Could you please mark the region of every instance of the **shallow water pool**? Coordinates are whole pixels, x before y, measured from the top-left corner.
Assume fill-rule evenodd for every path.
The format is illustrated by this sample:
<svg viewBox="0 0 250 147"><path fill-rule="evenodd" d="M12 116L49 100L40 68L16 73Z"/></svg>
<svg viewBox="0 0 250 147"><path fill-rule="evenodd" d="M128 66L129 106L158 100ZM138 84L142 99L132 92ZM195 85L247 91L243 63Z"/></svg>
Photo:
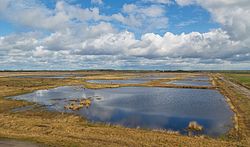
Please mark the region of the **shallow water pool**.
<svg viewBox="0 0 250 147"><path fill-rule="evenodd" d="M149 81L151 80L145 79L128 79L124 80L89 80L86 82L93 83L108 84L135 84L144 83Z"/></svg>
<svg viewBox="0 0 250 147"><path fill-rule="evenodd" d="M212 86L210 82L208 81L200 81L186 80L175 80L177 81L166 82L166 84L183 85L186 86Z"/></svg>
<svg viewBox="0 0 250 147"><path fill-rule="evenodd" d="M99 90L86 89L76 86L66 86L64 87L60 87L48 90L39 90L32 93L16 96L10 98L32 101L46 106L50 110L63 111L75 113L86 117L88 120L96 122L102 122L122 125L127 127L136 128L136 127L152 129L169 129L179 131L184 134L187 132L185 130L190 121L196 121L206 129L202 133L212 136L218 136L224 134L233 126L231 118L233 114L222 95L217 90L199 89L189 89L167 88L145 87L128 87L108 89L97 89ZM64 110L64 105L68 104L70 99L81 98L86 98L88 97L92 97L92 104L88 109L84 108L79 111Z"/></svg>

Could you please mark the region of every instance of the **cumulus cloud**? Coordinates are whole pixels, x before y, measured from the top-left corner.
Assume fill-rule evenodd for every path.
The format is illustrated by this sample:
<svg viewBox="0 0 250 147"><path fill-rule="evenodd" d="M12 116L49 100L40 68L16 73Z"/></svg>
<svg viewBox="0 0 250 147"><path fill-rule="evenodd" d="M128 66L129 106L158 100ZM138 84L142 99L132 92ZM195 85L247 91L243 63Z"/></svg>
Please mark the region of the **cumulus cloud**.
<svg viewBox="0 0 250 147"><path fill-rule="evenodd" d="M50 9L34 0L24 1L26 0L21 0L17 1L13 0L4 0L0 2L0 17L1 17L15 23L22 25L31 27L36 28L48 29L54 31L59 29L63 29L67 28L71 26L73 27L76 22L86 23L86 21L93 20L97 21L105 18L99 14L99 9L94 7L95 8L88 8L84 9L74 5L70 5L65 2L61 1L57 1L55 8L56 9Z"/></svg>
<svg viewBox="0 0 250 147"><path fill-rule="evenodd" d="M250 50L249 45L250 47L250 35L249 37L250 29L250 17L250 2L247 0L219 0L215 1L199 0L176 0L177 4L182 5L180 6L192 5L194 4L202 6L202 7L210 12L213 20L221 24L223 30L227 32L229 36L230 39L241 45L234 48L234 52L230 50L227 54L231 53L235 53L235 54L236 55L231 55L230 59L233 60L250 60L249 54ZM235 51L239 51L238 55ZM227 48L222 46L221 48Z"/></svg>
<svg viewBox="0 0 250 147"><path fill-rule="evenodd" d="M62 13L58 13L54 14L53 12L38 4L34 2L29 4L30 5L25 5L25 1L24 1L5 0L0 2L1 7L0 8L1 17L2 17L11 21L20 23L21 25L25 25L33 27L52 28L63 26L68 19L67 16Z"/></svg>
<svg viewBox="0 0 250 147"><path fill-rule="evenodd" d="M124 4L121 13L113 14L111 17L115 20L120 22L123 24L133 28L130 30L139 32L138 31L143 33L155 31L163 29L166 29L168 25L168 19L165 15L166 12L164 7L160 5L151 5L147 7L143 6L139 6L134 4Z"/></svg>
<svg viewBox="0 0 250 147"><path fill-rule="evenodd" d="M92 68L120 68L125 69L129 68L160 69L200 69L206 67L212 69L233 68L237 69L238 66L242 68L249 68L250 58L250 40L249 33L250 23L248 18L249 14L249 3L245 0L234 1L230 0L207 1L197 0L176 0L176 2L183 7L193 4L200 5L211 13L213 20L221 24L221 28L214 29L204 33L196 32L177 34L169 32L160 35L154 32L162 29L166 30L168 25L168 19L165 14L167 13L163 4L168 4L169 1L162 0L156 1L144 0L152 4L147 7L137 4L124 4L120 12L109 15L103 15L97 7L89 8L84 8L61 1L56 2L55 8L48 8L44 5L33 0L29 0L29 4L23 0L18 1L10 0L0 1L0 18L16 24L33 28L30 32L16 33L4 36L0 36L0 62L1 68L36 68L65 69L67 64L67 69ZM141 37L136 37L137 30L143 30ZM181 27L194 22L192 21L185 24L180 24ZM121 30L120 26L125 26Z"/></svg>
<svg viewBox="0 0 250 147"><path fill-rule="evenodd" d="M201 5L201 6L209 11L212 15L213 20L221 24L226 31L230 34L233 39L243 40L244 39L249 39L250 27L250 16L250 11L249 13L250 8L250 4L249 0L236 0L238 1L232 0L218 0L214 1L200 0L176 0L177 3L183 6L193 4Z"/></svg>
<svg viewBox="0 0 250 147"><path fill-rule="evenodd" d="M241 49L242 47L238 41L230 40L230 36L224 31L220 29L215 30L210 31L212 32L204 33L194 32L187 34L176 35L169 32L167 32L164 36L160 36L152 33L143 35L141 39L140 43L136 44L134 48L132 48L130 52L132 55L141 56L149 58L167 57L174 58L190 58L213 59L221 59L226 60L236 54L244 54L250 51L246 49Z"/></svg>
<svg viewBox="0 0 250 147"><path fill-rule="evenodd" d="M220 29L216 29L206 33L193 32L188 34L175 35L169 31L162 36L152 33L145 34L139 39L135 38L134 33L125 31L126 32L115 33L117 32L104 33L95 37L81 40L82 39L75 39L74 34L53 33L49 36L42 37L36 34L23 34L18 36L14 36L2 38L0 49L7 49L8 55L14 61L21 58L27 60L27 57L32 57L32 61L37 58L39 62L41 57L48 62L54 64L60 64L54 61L70 62L73 64L79 64L78 61L88 61L88 64L100 62L105 62L105 61L96 60L101 56L108 60L112 60L112 62L106 62L107 64L120 63L119 67L126 64L129 65L137 64L141 66L145 65L145 60L152 65L159 63L165 64L164 62L172 63L172 65L176 65L190 61L192 61L196 64L222 64L225 62L239 62L241 60L249 62L249 48L246 48L238 41L231 40L229 35L224 31ZM128 60L134 59L133 64ZM30 50L32 50L32 54L30 54Z"/></svg>
<svg viewBox="0 0 250 147"><path fill-rule="evenodd" d="M149 32L167 28L168 19L165 15L166 12L164 7L160 5L152 5L148 7L144 6L139 6L135 4L124 4L122 8L121 12L113 14L109 16L100 14L100 11L98 7L87 8L83 8L77 5L71 5L64 1L57 1L54 9L50 9L41 3L35 0L21 0L17 1L13 0L4 0L0 2L0 17L14 23L18 23L20 25L31 27L37 29L44 29L52 31L58 31L76 27L84 25L88 26L92 24L93 22L98 23L101 21L109 22L113 22L115 21L120 23L130 30L133 31L137 31L144 30L140 32L142 33ZM93 1L93 3L98 3L103 2L98 0Z"/></svg>
<svg viewBox="0 0 250 147"><path fill-rule="evenodd" d="M44 57L49 55L50 53L51 52L45 49L44 48L43 46L39 46L37 47L36 48L33 52L32 50L34 56L37 57Z"/></svg>

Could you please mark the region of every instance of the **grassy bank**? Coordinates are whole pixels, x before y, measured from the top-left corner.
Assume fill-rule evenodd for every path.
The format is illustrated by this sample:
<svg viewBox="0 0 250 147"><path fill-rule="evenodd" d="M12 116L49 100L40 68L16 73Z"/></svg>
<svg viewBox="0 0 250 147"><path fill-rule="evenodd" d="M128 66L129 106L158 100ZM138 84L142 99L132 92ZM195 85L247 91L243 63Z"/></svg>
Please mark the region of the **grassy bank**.
<svg viewBox="0 0 250 147"><path fill-rule="evenodd" d="M227 100L231 108L235 113L236 114L234 118L235 125L234 129L232 129L228 136L228 139L235 140L242 142L242 144L246 145L246 146L250 144L250 100L249 95L246 94L241 91L238 87L231 83L231 81L235 82L236 81L240 82L239 79L241 79L237 73L236 76L232 76L236 74L230 74L226 73L228 74L215 74L216 84L220 87L220 91L226 96L226 100ZM236 77L234 78L232 80L232 77Z"/></svg>
<svg viewBox="0 0 250 147"><path fill-rule="evenodd" d="M220 138L214 139L207 137L189 137L162 131L154 131L138 129L131 129L118 126L113 126L102 124L94 124L87 121L82 117L70 114L64 114L56 112L49 112L40 107L35 107L34 109L22 112L10 112L14 108L31 104L29 102L6 99L4 97L30 92L40 89L45 89L67 85L76 85L83 84L85 80L72 78L66 79L36 79L14 78L8 78L0 78L0 137L5 137L33 141L48 145L59 146L103 146L107 145L112 146L219 146L238 146L243 145L247 142L242 142L228 138L224 139ZM123 73L118 73L120 77Z"/></svg>
<svg viewBox="0 0 250 147"><path fill-rule="evenodd" d="M250 73L246 73L242 74L238 73L228 73L224 75L226 75L226 76L235 82L237 82L237 83L242 85L249 89L250 89Z"/></svg>

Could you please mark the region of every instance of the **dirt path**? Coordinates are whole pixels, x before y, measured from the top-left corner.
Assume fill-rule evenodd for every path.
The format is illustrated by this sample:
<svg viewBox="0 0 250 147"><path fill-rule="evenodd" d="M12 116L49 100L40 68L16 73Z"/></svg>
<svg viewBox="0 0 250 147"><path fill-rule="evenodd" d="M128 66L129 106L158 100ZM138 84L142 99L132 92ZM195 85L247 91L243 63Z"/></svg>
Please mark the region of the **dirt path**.
<svg viewBox="0 0 250 147"><path fill-rule="evenodd" d="M3 139L5 140L0 140L0 147L42 147L39 145L27 142L18 141L14 140L7 140Z"/></svg>
<svg viewBox="0 0 250 147"><path fill-rule="evenodd" d="M220 77L220 79L231 86L232 86L245 96L250 99L250 90L243 86L235 83L223 77Z"/></svg>

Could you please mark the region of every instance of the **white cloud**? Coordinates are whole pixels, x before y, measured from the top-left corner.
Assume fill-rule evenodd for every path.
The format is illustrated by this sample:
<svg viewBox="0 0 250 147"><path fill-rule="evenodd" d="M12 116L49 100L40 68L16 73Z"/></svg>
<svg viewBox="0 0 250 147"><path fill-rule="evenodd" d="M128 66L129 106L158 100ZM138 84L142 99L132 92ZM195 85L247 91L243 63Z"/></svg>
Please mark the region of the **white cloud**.
<svg viewBox="0 0 250 147"><path fill-rule="evenodd" d="M95 55L109 55L126 54L126 52L130 47L132 45L136 43L135 37L133 33L125 31L117 34L118 33L113 34L113 33L104 34L96 38L87 40L82 43L82 48L78 51L80 54Z"/></svg>
<svg viewBox="0 0 250 147"><path fill-rule="evenodd" d="M181 28L188 26L192 24L194 24L198 22L197 20L187 20L189 21L184 21L177 24L176 27Z"/></svg>
<svg viewBox="0 0 250 147"><path fill-rule="evenodd" d="M147 7L143 6L139 6L134 4L124 4L121 13L114 14L110 17L115 20L122 23L123 24L130 27L132 31L143 32L141 33L151 32L155 30L159 30L166 29L168 25L168 19L165 15L166 11L165 12L165 8L160 5L152 5Z"/></svg>
<svg viewBox="0 0 250 147"><path fill-rule="evenodd" d="M168 31L162 36L156 33L151 33L157 30L167 29L168 19L165 14L166 10L164 6L159 4L163 4L169 2L163 0L157 1L153 4L147 7L136 4L125 4L120 12L110 16L102 15L98 8L82 8L76 5L72 5L58 0L54 9L50 9L41 4L34 1L28 4L23 0L18 1L10 0L0 1L0 15L1 19L6 19L13 23L35 28L36 31L9 35L0 37L0 62L1 68L10 67L15 64L24 67L42 68L46 65L50 68L65 68L65 64L70 68L143 68L178 68L187 69L208 67L209 68L227 68L240 66L243 68L249 68L250 56L250 41L249 3L245 0L234 1L230 0L207 1L197 0L176 0L182 6L193 4L198 4L205 8L212 14L213 20L221 24L222 28L215 29L205 33L193 32L186 34L174 34ZM143 30L141 38L137 39L133 30ZM118 23L125 28L131 28L130 31L120 30L113 22ZM182 26L194 22L192 21L179 25ZM49 32L44 33L42 29L49 30Z"/></svg>
<svg viewBox="0 0 250 147"><path fill-rule="evenodd" d="M175 0L179 5L183 6L190 5L195 3L195 0Z"/></svg>
<svg viewBox="0 0 250 147"><path fill-rule="evenodd" d="M1 17L15 23L21 24L22 25L31 27L36 28L48 29L53 31L61 29L63 30L73 25L72 27L74 27L75 22L78 22L85 23L89 20L93 20L97 21L105 18L99 14L99 9L97 8L88 8L84 9L74 5L70 5L65 2L61 1L57 1L56 4L55 9L49 9L43 5L33 0L29 0L30 4L27 4L28 2L24 0L14 1L16 0L5 0L0 2L1 7L0 8Z"/></svg>
<svg viewBox="0 0 250 147"><path fill-rule="evenodd" d="M81 39L81 37L77 37L73 32L68 31L53 33L48 36L43 37L37 33L25 34L4 37L1 41L0 47L9 62L25 61L30 60L35 64L36 62L42 63L46 61L48 64L55 65L67 62L71 64L77 64L73 66L81 67L82 63L88 62L87 65L97 64L101 66L98 62L105 62L108 64L117 63L117 66L124 66L126 65L131 67L134 65L143 66L147 60L147 62L149 67L159 67L158 63L160 63L164 66L172 66L165 64L170 63L179 67L188 63L191 67L190 63L197 64L218 64L244 62L250 62L249 55L250 55L249 48L244 48L240 41L235 41L231 39L227 32L220 29L213 30L209 32L205 33L194 32L187 34L176 35L169 32L162 36L152 33L148 33L143 35L140 40L135 38L134 33L125 31L118 33L112 30L108 24L104 23L88 29L90 30L94 30L94 36ZM97 32L97 27L107 26L107 33ZM99 58L106 56L103 58L99 60ZM5 59L5 57L0 58Z"/></svg>
<svg viewBox="0 0 250 147"><path fill-rule="evenodd" d="M183 6L193 4L201 5L201 6L209 11L212 15L213 20L221 24L224 30L225 29L230 35L230 36L237 40L242 40L247 39L248 43L249 41L250 35L249 37L250 29L250 1L248 0L218 0L214 1L200 0L176 0L177 3Z"/></svg>
<svg viewBox="0 0 250 147"><path fill-rule="evenodd" d="M36 49L32 51L34 56L37 57L44 57L49 55L50 53L51 52L45 49L44 48L43 46L39 46L37 47L36 48Z"/></svg>
<svg viewBox="0 0 250 147"><path fill-rule="evenodd" d="M121 12L115 14L111 14L110 16L100 14L100 10L96 7L90 8L83 8L77 5L72 5L67 3L63 1L57 1L54 9L50 9L34 0L21 0L17 1L13 0L5 0L0 2L1 5L0 10L0 18L6 19L11 22L16 23L20 25L31 27L37 29L43 29L51 31L57 31L79 27L84 26L90 26L93 22L98 23L101 21L112 22L116 21L126 28L132 31L137 31L140 33L162 30L167 28L168 19L165 15L166 12L164 7L160 5L152 5L147 7L143 6L139 6L134 4L124 4Z"/></svg>
<svg viewBox="0 0 250 147"><path fill-rule="evenodd" d="M91 0L91 3L100 5L103 4L103 0Z"/></svg>
<svg viewBox="0 0 250 147"><path fill-rule="evenodd" d="M171 0L144 0L142 1L147 2L159 4L171 4L172 3Z"/></svg>
<svg viewBox="0 0 250 147"><path fill-rule="evenodd" d="M219 29L206 33L202 33L194 32L187 34L175 35L169 32L168 32L162 37L158 35L152 33L143 35L141 39L141 42L137 44L130 50L130 54L137 56L149 58L167 57L172 58L189 58L212 59L220 59L227 60L232 57L236 54L244 54L250 51L243 48L243 50L239 42L230 40L230 36L224 31Z"/></svg>
<svg viewBox="0 0 250 147"><path fill-rule="evenodd" d="M33 2L28 5L25 5L25 1L20 0L20 1L7 0L5 1L1 1L1 6L3 2L5 4L0 8L0 12L2 17L14 22L18 23L22 25L25 25L33 27L44 28L49 29L59 27L64 27L65 23L68 19L68 17L63 13L56 13L54 14L53 12L38 4Z"/></svg>
<svg viewBox="0 0 250 147"><path fill-rule="evenodd" d="M132 14L139 14L144 15L150 17L159 17L164 16L165 13L165 9L162 7L158 5L152 5L148 7L140 7L136 5L132 4L127 4L123 5L123 11L124 13L129 15Z"/></svg>
<svg viewBox="0 0 250 147"><path fill-rule="evenodd" d="M110 23L100 22L99 24L92 26L89 27L89 36L87 36L93 38L107 33L116 33L117 31Z"/></svg>
<svg viewBox="0 0 250 147"><path fill-rule="evenodd" d="M210 12L214 21L220 23L222 27L223 30L226 31L229 36L230 40L237 42L241 45L236 47L235 47L231 50L224 52L225 56L231 53L230 60L239 61L250 60L249 54L250 50L249 45L250 47L250 35L249 37L250 31L250 1L248 0L218 0L214 1L200 0L175 0L178 4L183 6L193 4L199 5ZM226 49L224 48L230 48L230 46L228 47L224 46L220 46L222 51ZM231 54L234 53L234 55Z"/></svg>

